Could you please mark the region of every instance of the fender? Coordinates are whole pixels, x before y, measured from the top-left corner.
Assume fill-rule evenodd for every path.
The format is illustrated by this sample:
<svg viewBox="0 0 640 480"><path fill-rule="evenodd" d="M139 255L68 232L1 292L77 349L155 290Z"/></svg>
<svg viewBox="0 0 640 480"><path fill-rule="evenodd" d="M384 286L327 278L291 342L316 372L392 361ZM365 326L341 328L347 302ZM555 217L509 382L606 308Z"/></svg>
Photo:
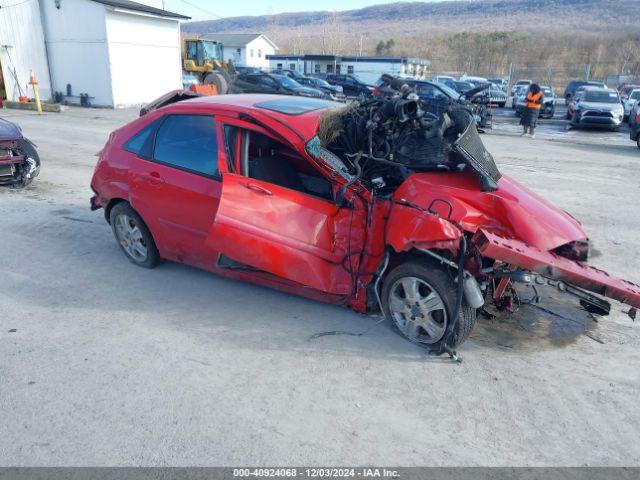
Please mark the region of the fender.
<svg viewBox="0 0 640 480"><path fill-rule="evenodd" d="M392 247L396 252L401 252L416 248L458 249L462 231L451 222L414 204L393 202L386 228L386 243Z"/></svg>

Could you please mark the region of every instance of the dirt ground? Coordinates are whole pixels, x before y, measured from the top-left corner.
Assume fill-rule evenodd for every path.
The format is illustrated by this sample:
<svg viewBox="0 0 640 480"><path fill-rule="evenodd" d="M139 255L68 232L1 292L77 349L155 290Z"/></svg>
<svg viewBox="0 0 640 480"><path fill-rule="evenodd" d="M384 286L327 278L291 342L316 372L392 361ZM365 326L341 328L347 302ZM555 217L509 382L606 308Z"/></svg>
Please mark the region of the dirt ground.
<svg viewBox="0 0 640 480"><path fill-rule="evenodd" d="M43 163L41 176L27 190L0 189L0 411L2 415L0 465L74 466L79 465L350 465L525 466L640 465L640 321L633 322L616 302L609 317L593 320L583 311L544 290L542 306L566 318L525 306L516 315L490 320L482 318L462 350L463 364L430 357L372 317L219 277L171 262L149 271L131 265L119 250L101 212L89 211L89 183L96 156L111 130L135 117L135 110L72 109L68 112L37 117L33 113L3 110L0 115L18 123L39 148ZM628 279L640 281L640 216L638 206L640 152L624 133L566 132L561 122L549 122L534 140L519 138L515 121L506 114L497 119L496 128L483 137L504 172L511 174L584 222L595 247L593 264ZM373 327L365 336L330 336L309 340L314 333L333 330L361 331Z"/></svg>

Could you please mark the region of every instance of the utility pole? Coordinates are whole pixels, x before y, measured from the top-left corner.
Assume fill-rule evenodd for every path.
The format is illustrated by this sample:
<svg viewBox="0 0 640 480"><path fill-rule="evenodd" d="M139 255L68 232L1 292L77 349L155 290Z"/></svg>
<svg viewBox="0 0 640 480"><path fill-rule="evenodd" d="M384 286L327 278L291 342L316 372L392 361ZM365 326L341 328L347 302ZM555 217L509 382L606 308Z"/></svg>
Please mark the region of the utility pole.
<svg viewBox="0 0 640 480"><path fill-rule="evenodd" d="M357 56L361 57L362 56L363 40L363 36L361 33L359 43L359 55Z"/></svg>
<svg viewBox="0 0 640 480"><path fill-rule="evenodd" d="M589 81L590 76L591 64L587 64L585 67L584 79L585 81Z"/></svg>

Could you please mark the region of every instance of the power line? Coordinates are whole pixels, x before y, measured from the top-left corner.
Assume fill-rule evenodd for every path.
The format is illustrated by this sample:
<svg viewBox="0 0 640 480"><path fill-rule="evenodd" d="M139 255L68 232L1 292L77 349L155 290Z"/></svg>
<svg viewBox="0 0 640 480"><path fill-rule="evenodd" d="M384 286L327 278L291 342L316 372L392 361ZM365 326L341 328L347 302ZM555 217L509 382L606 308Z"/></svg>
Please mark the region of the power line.
<svg viewBox="0 0 640 480"><path fill-rule="evenodd" d="M218 19L224 18L210 11L193 4L186 0L178 0L194 8L210 15ZM31 0L26 0L29 1Z"/></svg>

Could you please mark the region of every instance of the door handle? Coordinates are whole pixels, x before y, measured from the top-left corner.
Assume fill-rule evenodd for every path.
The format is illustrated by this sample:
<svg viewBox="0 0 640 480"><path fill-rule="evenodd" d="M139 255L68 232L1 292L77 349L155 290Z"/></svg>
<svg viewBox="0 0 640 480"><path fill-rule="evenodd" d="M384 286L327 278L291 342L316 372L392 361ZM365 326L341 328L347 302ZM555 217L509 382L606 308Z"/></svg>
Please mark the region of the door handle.
<svg viewBox="0 0 640 480"><path fill-rule="evenodd" d="M165 183L163 178L162 177L158 172L152 171L147 175L143 175L143 178L149 183L154 185L158 185L163 184Z"/></svg>
<svg viewBox="0 0 640 480"><path fill-rule="evenodd" d="M244 185L247 188L256 192L260 193L264 195L272 195L271 191L259 185L253 183L249 183Z"/></svg>

